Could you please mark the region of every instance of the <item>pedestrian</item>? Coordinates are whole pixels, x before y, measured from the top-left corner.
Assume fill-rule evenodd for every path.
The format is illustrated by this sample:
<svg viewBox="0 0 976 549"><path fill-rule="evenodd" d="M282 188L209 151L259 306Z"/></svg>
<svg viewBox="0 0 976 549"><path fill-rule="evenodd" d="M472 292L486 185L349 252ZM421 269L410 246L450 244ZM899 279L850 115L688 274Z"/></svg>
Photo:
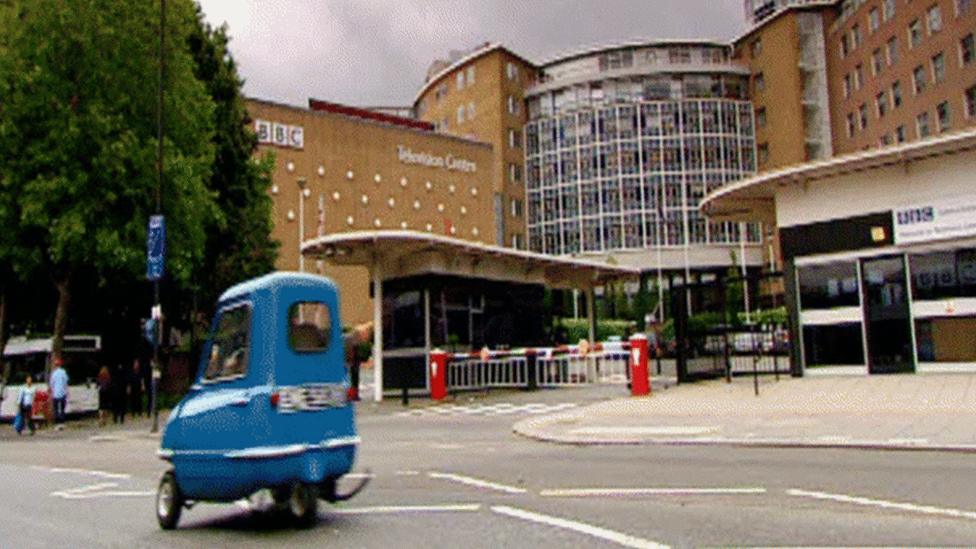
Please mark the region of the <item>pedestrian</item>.
<svg viewBox="0 0 976 549"><path fill-rule="evenodd" d="M127 377L122 365L118 364L112 373L110 386L113 415L113 424L124 424L125 415L127 404Z"/></svg>
<svg viewBox="0 0 976 549"><path fill-rule="evenodd" d="M111 408L111 375L107 366L102 366L96 379L98 390L98 422L100 427L106 426L108 414Z"/></svg>
<svg viewBox="0 0 976 549"><path fill-rule="evenodd" d="M21 417L21 425L17 432L21 435L25 425L29 430L31 435L35 435L35 427L33 419L33 405L35 394L35 390L32 377L29 374L26 378L25 383L20 390L18 397L19 414Z"/></svg>
<svg viewBox="0 0 976 549"><path fill-rule="evenodd" d="M133 362L131 371L129 377L129 397L130 411L133 417L142 416L143 410L144 377L141 371L140 362L137 357Z"/></svg>
<svg viewBox="0 0 976 549"><path fill-rule="evenodd" d="M69 378L63 366L63 359L59 356L53 357L53 364L54 368L50 375L49 386L53 401L55 421L55 430L62 430L64 426L68 390Z"/></svg>

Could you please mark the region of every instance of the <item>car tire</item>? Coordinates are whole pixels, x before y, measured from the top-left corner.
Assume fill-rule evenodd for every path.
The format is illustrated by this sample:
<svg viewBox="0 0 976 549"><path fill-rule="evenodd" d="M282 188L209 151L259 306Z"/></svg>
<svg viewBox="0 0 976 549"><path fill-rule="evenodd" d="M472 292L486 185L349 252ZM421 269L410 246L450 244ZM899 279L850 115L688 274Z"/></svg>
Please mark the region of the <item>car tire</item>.
<svg viewBox="0 0 976 549"><path fill-rule="evenodd" d="M318 495L319 499L326 501L330 503L335 503L337 500L337 483L335 478L328 478L319 485L318 490Z"/></svg>
<svg viewBox="0 0 976 549"><path fill-rule="evenodd" d="M165 530L170 530L176 528L180 518L185 501L180 490L173 472L168 470L162 477L159 484L156 497L156 511L157 519L161 528Z"/></svg>
<svg viewBox="0 0 976 549"><path fill-rule="evenodd" d="M299 483L295 483L291 488L288 500L288 508L291 516L299 527L304 528L312 526L317 521L318 499L318 488L315 484Z"/></svg>

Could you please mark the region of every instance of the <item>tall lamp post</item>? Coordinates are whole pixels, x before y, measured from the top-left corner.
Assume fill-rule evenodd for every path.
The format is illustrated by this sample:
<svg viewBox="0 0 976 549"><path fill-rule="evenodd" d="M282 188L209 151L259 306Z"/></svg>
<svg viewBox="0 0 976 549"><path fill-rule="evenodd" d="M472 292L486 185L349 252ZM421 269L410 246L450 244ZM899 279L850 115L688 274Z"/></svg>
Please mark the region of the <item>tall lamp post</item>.
<svg viewBox="0 0 976 549"><path fill-rule="evenodd" d="M304 177L299 177L296 182L299 188L299 224L298 242L299 264L299 271L305 272L304 261L304 257L302 253L302 245L304 241L304 206L305 198L309 197L311 192L307 185L307 179Z"/></svg>
<svg viewBox="0 0 976 549"><path fill-rule="evenodd" d="M155 195L155 211L157 216L161 216L162 212L161 201L161 191L164 171L163 154L164 119L165 44L166 0L160 0L159 43L159 71L157 95L157 185ZM154 277L154 298L153 317L157 317L156 322L156 331L153 349L153 358L151 378L152 423L151 432L155 434L159 430L158 407L158 385L161 374L159 359L159 347L161 343L163 330L160 300L160 276Z"/></svg>

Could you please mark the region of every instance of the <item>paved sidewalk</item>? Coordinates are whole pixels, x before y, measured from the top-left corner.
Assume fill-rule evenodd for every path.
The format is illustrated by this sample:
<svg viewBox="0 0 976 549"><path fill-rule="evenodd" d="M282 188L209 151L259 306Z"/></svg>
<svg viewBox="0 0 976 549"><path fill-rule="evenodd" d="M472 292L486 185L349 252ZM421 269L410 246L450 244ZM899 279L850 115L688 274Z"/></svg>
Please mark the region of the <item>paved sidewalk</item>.
<svg viewBox="0 0 976 549"><path fill-rule="evenodd" d="M976 375L965 374L890 376L846 376L775 380L761 377L759 397L754 396L752 378L737 378L730 384L720 380L678 386L656 392L650 397L617 399L564 412L520 421L512 427L517 434L542 441L584 445L619 444L715 444L776 447L822 447L932 450L976 452Z"/></svg>

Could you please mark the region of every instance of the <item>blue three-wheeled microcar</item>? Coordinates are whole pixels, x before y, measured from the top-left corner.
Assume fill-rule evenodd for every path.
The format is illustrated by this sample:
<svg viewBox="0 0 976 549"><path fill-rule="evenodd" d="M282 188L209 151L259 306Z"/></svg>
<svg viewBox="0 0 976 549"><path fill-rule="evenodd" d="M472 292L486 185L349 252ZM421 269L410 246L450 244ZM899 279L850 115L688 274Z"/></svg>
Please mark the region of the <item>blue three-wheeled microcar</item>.
<svg viewBox="0 0 976 549"><path fill-rule="evenodd" d="M337 480L351 470L359 441L354 422L354 408L347 398L348 384L336 286L324 277L293 273L273 273L232 287L220 297L210 336L203 349L197 381L169 416L158 455L172 464L172 469L163 475L157 492L157 519L164 530L176 527L183 508L199 501L227 502L242 498L268 488L277 506L288 510L300 524L309 525L315 521L318 498L333 502L353 496L362 486L347 495L337 495Z"/></svg>

